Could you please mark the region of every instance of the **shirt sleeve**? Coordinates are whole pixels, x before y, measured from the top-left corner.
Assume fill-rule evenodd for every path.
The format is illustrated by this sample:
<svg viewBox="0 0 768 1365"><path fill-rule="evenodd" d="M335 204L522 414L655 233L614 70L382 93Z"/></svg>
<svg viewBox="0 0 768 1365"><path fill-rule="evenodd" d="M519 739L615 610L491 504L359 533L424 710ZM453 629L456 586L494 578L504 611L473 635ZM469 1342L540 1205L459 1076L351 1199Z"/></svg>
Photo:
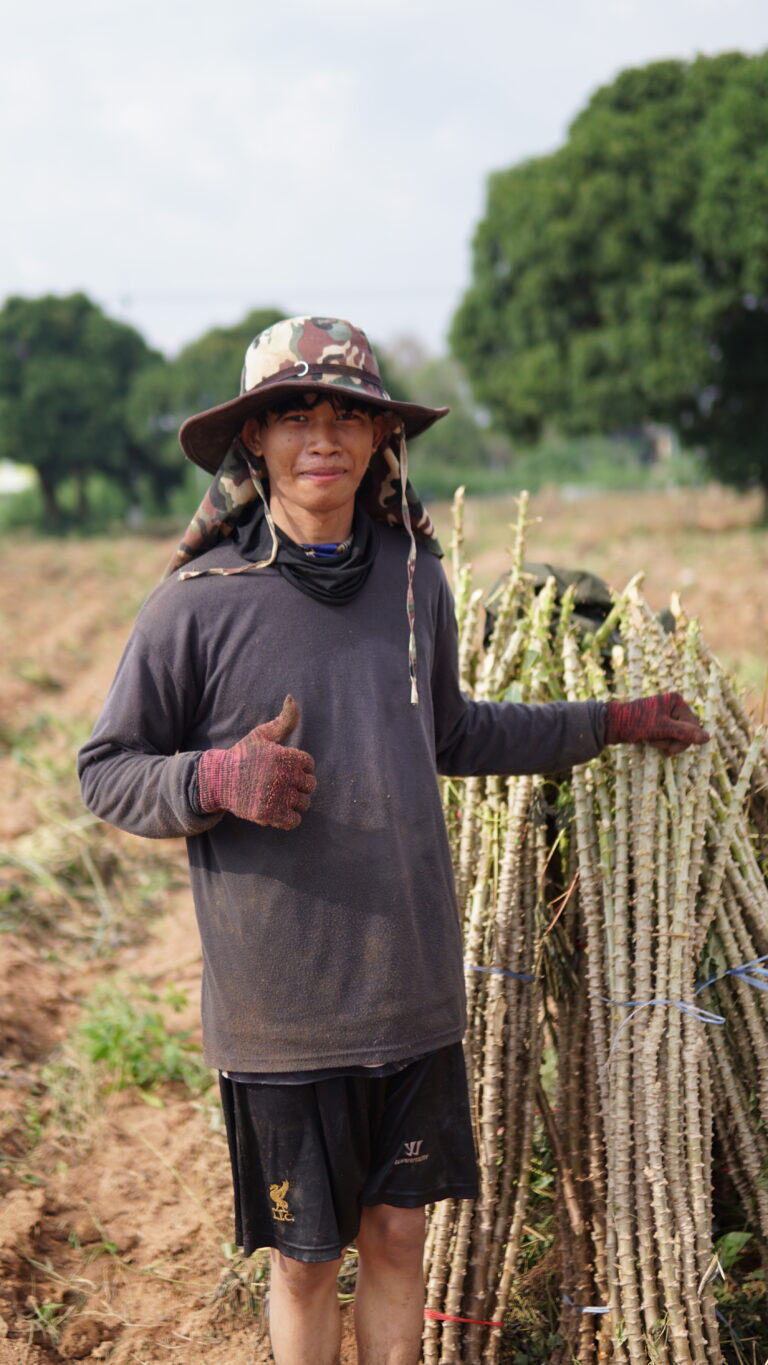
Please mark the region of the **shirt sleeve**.
<svg viewBox="0 0 768 1365"><path fill-rule="evenodd" d="M597 700L532 704L470 700L460 689L458 671L458 635L452 596L445 581L438 610L432 680L437 770L446 776L546 773L559 772L598 756L604 745L605 705Z"/></svg>
<svg viewBox="0 0 768 1365"><path fill-rule="evenodd" d="M92 734L77 757L82 796L87 808L104 820L134 834L155 838L195 835L212 827L221 819L221 813L203 814L197 804L197 767L200 751L184 751L185 735L190 731L198 703L199 684L194 675L194 643L183 623L171 623L169 614L152 605L151 598L131 634L103 709Z"/></svg>

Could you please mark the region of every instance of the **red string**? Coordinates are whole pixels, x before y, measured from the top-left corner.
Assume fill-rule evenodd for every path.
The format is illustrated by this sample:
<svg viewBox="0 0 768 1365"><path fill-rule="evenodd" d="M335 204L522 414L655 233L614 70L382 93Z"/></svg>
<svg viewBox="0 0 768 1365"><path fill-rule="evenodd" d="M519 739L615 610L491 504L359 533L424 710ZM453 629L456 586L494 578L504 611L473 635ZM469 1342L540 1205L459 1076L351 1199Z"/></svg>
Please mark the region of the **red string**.
<svg viewBox="0 0 768 1365"><path fill-rule="evenodd" d="M504 1326L504 1322L483 1320L448 1315L433 1309L426 1308L424 1311L424 1317L432 1320L491 1326L501 1328Z"/></svg>

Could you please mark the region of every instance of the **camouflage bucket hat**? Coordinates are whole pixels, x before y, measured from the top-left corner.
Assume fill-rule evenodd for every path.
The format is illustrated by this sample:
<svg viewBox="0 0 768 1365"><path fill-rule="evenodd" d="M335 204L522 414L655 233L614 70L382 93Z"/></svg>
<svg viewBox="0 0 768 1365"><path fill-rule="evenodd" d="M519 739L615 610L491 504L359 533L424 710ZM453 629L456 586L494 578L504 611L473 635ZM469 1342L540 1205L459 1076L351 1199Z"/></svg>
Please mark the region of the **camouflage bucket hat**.
<svg viewBox="0 0 768 1365"><path fill-rule="evenodd" d="M295 317L278 322L257 335L246 351L239 397L187 418L180 429L179 440L188 458L214 475L245 421L291 391L327 389L365 400L366 404L399 415L406 438L416 436L450 411L392 399L384 388L375 356L364 331L341 319L318 317Z"/></svg>

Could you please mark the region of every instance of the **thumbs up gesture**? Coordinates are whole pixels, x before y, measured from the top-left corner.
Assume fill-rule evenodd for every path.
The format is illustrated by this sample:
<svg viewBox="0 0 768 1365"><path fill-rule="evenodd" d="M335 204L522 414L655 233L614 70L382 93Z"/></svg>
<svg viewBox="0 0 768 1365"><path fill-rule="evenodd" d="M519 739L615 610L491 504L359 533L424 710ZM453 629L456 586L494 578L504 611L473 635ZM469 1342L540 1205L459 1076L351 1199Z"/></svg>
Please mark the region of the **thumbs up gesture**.
<svg viewBox="0 0 768 1365"><path fill-rule="evenodd" d="M315 789L314 761L309 754L301 750L283 747L285 741L297 726L300 716L299 705L289 694L278 717L256 727L230 749L212 749L203 752L197 766L200 809L208 813L226 811L257 824L287 830L295 829L301 823L301 813L309 809L311 794Z"/></svg>

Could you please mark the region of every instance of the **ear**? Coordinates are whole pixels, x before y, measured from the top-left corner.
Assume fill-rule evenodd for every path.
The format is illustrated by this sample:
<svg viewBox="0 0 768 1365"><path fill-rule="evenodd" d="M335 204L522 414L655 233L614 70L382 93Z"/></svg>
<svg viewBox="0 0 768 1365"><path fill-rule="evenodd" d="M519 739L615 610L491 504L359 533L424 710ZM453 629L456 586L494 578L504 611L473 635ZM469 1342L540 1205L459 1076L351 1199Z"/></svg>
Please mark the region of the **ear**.
<svg viewBox="0 0 768 1365"><path fill-rule="evenodd" d="M246 420L240 432L240 439L249 451L259 457L262 455L261 428L257 418L251 418Z"/></svg>

